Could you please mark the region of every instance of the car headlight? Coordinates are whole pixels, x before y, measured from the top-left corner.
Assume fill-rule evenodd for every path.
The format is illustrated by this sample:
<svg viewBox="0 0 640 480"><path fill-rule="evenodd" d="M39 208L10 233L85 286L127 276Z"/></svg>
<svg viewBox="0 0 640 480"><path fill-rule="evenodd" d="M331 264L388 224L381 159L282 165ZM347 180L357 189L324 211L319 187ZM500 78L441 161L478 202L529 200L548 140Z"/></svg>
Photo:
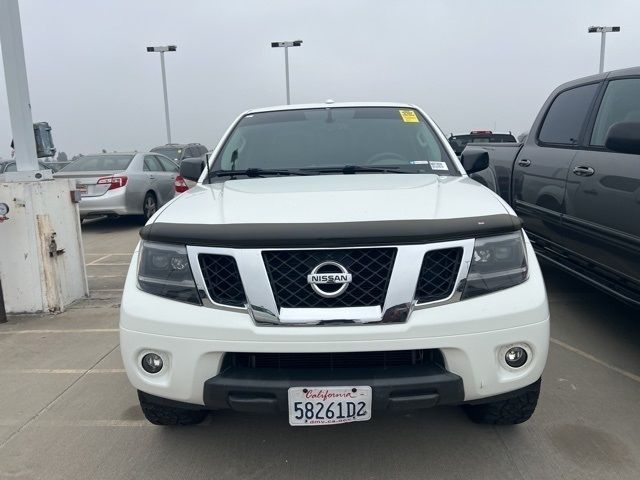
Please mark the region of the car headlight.
<svg viewBox="0 0 640 480"><path fill-rule="evenodd" d="M201 305L201 303L190 266L185 246L164 244L143 241L139 257L137 281L139 288L148 293L184 302Z"/></svg>
<svg viewBox="0 0 640 480"><path fill-rule="evenodd" d="M476 239L471 264L462 298L466 299L511 287L524 282L528 277L528 267L524 239L521 231L516 233L492 237Z"/></svg>

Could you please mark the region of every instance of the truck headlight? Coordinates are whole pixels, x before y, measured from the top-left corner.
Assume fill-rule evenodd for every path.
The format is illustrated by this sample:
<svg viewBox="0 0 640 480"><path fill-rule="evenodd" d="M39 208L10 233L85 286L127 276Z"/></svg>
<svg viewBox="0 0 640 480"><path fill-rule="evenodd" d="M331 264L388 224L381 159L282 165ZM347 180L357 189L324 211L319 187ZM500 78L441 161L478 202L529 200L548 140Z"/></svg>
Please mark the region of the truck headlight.
<svg viewBox="0 0 640 480"><path fill-rule="evenodd" d="M189 262L185 246L165 244L150 242L143 242L139 258L137 279L139 288L148 293L176 300L194 304L201 304Z"/></svg>
<svg viewBox="0 0 640 480"><path fill-rule="evenodd" d="M474 248L473 257L462 298L466 299L511 287L524 282L528 277L528 266L523 236L521 232L511 234L477 239Z"/></svg>

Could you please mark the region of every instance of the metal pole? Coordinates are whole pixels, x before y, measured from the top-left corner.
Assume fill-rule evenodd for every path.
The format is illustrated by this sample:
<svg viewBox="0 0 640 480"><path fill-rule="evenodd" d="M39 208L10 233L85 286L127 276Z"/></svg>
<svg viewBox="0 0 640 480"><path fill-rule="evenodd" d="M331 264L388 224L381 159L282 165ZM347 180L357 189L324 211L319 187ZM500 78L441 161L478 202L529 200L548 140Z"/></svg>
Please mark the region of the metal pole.
<svg viewBox="0 0 640 480"><path fill-rule="evenodd" d="M167 143L171 145L171 139L170 122L168 100L167 89L165 68L164 53L166 52L162 51L160 53L161 65L163 88L164 101L165 111L166 124L167 136Z"/></svg>
<svg viewBox="0 0 640 480"><path fill-rule="evenodd" d="M287 105L291 104L290 103L290 93L289 72L289 68L288 51L288 47L285 47L285 60L286 82L286 93Z"/></svg>
<svg viewBox="0 0 640 480"><path fill-rule="evenodd" d="M18 0L0 0L0 37L8 102L10 120L13 137L16 163L18 171L31 171L38 170L38 165L26 69L24 55Z"/></svg>
<svg viewBox="0 0 640 480"><path fill-rule="evenodd" d="M602 73L604 70L604 62L605 50L606 32L604 31L602 32L601 33L601 45L600 58L599 73Z"/></svg>

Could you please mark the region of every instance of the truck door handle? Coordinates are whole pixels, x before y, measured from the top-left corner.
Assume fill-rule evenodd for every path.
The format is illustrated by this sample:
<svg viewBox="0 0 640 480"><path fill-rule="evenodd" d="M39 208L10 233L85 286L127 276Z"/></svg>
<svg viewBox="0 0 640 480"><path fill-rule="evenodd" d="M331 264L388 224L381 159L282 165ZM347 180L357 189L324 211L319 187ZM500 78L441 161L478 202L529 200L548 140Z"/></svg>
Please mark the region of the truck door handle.
<svg viewBox="0 0 640 480"><path fill-rule="evenodd" d="M150 174L149 179L154 180L155 180L156 177L152 175L151 176Z"/></svg>
<svg viewBox="0 0 640 480"><path fill-rule="evenodd" d="M595 171L592 167L588 166L575 166L572 171L575 175L582 176L589 176L594 175Z"/></svg>
<svg viewBox="0 0 640 480"><path fill-rule="evenodd" d="M531 161L527 159L522 159L518 161L518 165L524 167L528 167L531 165Z"/></svg>

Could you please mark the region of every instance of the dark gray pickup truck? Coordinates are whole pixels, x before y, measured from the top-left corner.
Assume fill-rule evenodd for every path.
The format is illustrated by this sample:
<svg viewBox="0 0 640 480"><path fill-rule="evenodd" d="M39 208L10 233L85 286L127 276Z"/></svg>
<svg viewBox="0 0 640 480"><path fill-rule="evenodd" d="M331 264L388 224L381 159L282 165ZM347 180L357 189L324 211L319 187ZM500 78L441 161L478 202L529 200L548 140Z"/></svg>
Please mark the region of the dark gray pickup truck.
<svg viewBox="0 0 640 480"><path fill-rule="evenodd" d="M640 66L583 78L561 85L550 96L541 109L524 143L499 143L467 147L462 154L462 163L474 179L493 190L510 203L522 220L539 256L592 284L629 303L640 306Z"/></svg>

